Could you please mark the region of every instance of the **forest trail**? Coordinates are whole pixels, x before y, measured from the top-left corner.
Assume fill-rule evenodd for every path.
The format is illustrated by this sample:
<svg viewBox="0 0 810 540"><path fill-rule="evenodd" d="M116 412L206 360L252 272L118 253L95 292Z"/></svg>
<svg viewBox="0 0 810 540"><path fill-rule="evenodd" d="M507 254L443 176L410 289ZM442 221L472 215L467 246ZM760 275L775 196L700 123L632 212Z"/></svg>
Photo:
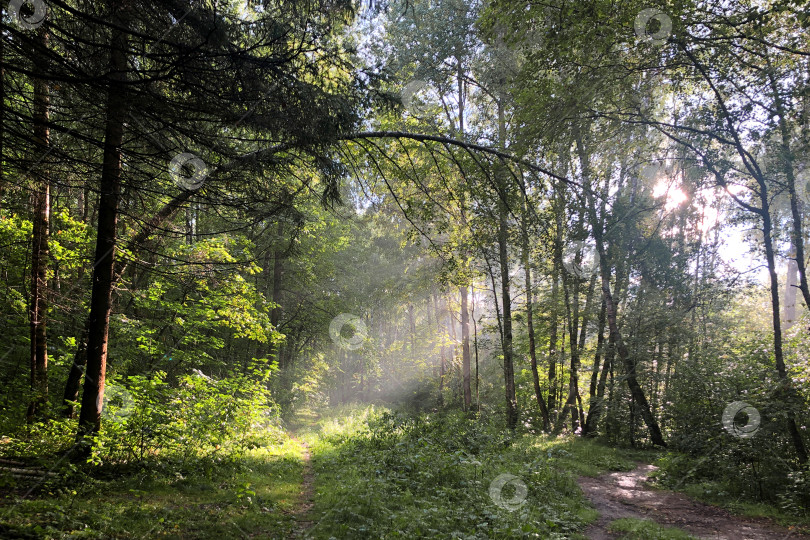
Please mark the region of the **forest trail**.
<svg viewBox="0 0 810 540"><path fill-rule="evenodd" d="M301 489L297 503L292 512L295 521L293 526L291 538L306 538L307 532L314 522L308 517L314 505L314 475L311 463L311 450L308 444L292 434L291 439L301 446L303 467Z"/></svg>
<svg viewBox="0 0 810 540"><path fill-rule="evenodd" d="M721 508L697 502L684 495L664 490L656 490L646 486L645 482L656 466L641 463L634 471L609 473L595 478L580 477L577 482L590 502L600 513L600 518L584 532L590 540L605 540L620 537L608 531L608 526L614 520L624 518L649 519L666 526L678 527L701 539L722 540L806 540L810 537L775 525L763 520L735 516Z"/></svg>

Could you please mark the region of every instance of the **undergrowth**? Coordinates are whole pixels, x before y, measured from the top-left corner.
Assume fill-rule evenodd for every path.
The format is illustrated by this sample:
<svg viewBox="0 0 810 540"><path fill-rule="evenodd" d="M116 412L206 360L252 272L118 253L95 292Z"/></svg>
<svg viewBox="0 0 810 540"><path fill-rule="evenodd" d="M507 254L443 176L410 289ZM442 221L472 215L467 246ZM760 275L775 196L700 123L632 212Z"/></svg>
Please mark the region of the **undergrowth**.
<svg viewBox="0 0 810 540"><path fill-rule="evenodd" d="M570 538L596 517L596 512L587 505L575 481L577 474L598 474L607 470L631 470L634 462L619 451L586 441L569 438L548 438L516 434L483 420L471 420L460 414L436 414L404 415L367 407L339 420L323 420L307 435L314 451L317 493L313 517L315 524L310 533L313 538Z"/></svg>

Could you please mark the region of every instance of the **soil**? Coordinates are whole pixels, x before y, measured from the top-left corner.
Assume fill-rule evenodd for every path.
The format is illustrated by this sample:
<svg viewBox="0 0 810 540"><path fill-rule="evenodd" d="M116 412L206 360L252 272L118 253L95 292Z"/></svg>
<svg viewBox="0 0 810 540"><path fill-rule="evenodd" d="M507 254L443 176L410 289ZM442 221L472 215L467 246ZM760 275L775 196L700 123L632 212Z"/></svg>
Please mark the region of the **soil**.
<svg viewBox="0 0 810 540"><path fill-rule="evenodd" d="M616 539L621 536L608 532L608 526L613 520L624 518L650 519L664 526L677 527L698 538L716 540L810 540L810 536L778 526L767 520L736 516L721 508L697 502L682 494L650 488L645 482L656 467L642 463L634 471L609 473L596 478L580 477L578 482L585 495L600 513L600 518L584 534L592 540Z"/></svg>

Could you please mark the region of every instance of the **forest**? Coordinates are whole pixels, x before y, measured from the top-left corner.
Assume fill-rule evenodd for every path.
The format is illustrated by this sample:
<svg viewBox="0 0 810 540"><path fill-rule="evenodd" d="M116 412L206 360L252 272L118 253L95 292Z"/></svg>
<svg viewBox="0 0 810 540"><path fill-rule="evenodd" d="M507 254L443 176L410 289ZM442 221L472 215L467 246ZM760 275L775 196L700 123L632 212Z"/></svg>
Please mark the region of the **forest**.
<svg viewBox="0 0 810 540"><path fill-rule="evenodd" d="M0 46L0 539L428 538L659 539L810 539L810 277L810 0L3 0Z"/></svg>

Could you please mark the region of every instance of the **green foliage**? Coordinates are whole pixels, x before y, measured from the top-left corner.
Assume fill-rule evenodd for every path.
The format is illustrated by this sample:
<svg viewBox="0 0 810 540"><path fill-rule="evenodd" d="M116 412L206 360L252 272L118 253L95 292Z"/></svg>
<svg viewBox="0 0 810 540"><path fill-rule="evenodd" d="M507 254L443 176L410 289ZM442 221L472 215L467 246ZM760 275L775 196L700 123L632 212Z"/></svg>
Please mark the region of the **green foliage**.
<svg viewBox="0 0 810 540"><path fill-rule="evenodd" d="M782 492L777 495L780 507L788 513L806 518L810 518L810 464L805 464L802 468L789 472L787 476L787 481Z"/></svg>
<svg viewBox="0 0 810 540"><path fill-rule="evenodd" d="M583 527L594 515L586 506L567 466L583 456L601 460L596 444L584 450L574 448L583 442L563 439L557 440L521 436L482 421L466 419L462 414L431 414L407 415L386 412L371 414L367 410L339 426L327 423L314 448L317 478L316 525L310 532L314 538L427 538L440 537L463 538L566 538ZM498 505L489 496L490 483L502 473L514 474L528 487L525 503L513 512ZM515 487L506 485L501 494L505 501L516 495ZM368 417L367 427L358 424L358 418ZM610 458L605 463L616 465Z"/></svg>
<svg viewBox="0 0 810 540"><path fill-rule="evenodd" d="M66 420L39 422L20 425L19 418L13 415L19 412L16 408L1 416L4 437L0 441L0 456L8 458L23 458L48 464L56 452L67 450L74 444L76 421Z"/></svg>
<svg viewBox="0 0 810 540"><path fill-rule="evenodd" d="M244 238L234 240L227 237L217 237L190 244L180 244L167 251L165 271L171 272L172 261L184 260L191 267L183 273L154 277L147 288L135 290L127 310L113 319L112 332L115 345L127 362L119 362L115 367L121 373L127 368L139 372L147 368L175 371L179 364L187 369L196 368L222 374L229 362L220 351L233 342L255 344L277 343L283 336L270 325L269 311L274 307L249 279L261 270L253 263L240 268L233 266L240 261L253 256Z"/></svg>
<svg viewBox="0 0 810 540"><path fill-rule="evenodd" d="M787 406L777 390L780 386L772 365L772 343L767 335L750 327L734 327L730 319L737 316L735 303L731 312L722 315L724 323L735 329L725 339L712 342L700 356L682 363L674 380L670 397L672 403L665 409L672 434L671 441L680 452L667 455L661 459L660 482L667 487L684 488L693 485L691 489L702 497L717 502L725 498L741 498L750 503L761 501L778 504L783 510L797 516L806 515L807 485L802 481L806 468L797 463L785 427ZM722 416L727 405L736 401L744 401L757 409L760 416L757 427L750 437L736 437L724 426ZM806 366L798 359L793 361L793 375L802 390ZM794 405L793 411L801 426L809 422L805 405ZM803 355L802 340L796 337L793 347L796 355Z"/></svg>
<svg viewBox="0 0 810 540"><path fill-rule="evenodd" d="M183 471L176 470L169 474L161 467L134 470L117 469L115 474L100 474L90 477L57 469L64 479L40 487L33 497L23 498L25 486L7 486L0 504L0 534L5 538L70 539L138 539L158 537L191 537L204 539L235 538L247 531L264 538L289 538L295 522L289 512L296 503L301 488L302 456L303 449L286 435L274 432L269 435L276 443L246 451L236 463L220 462L216 468L193 467Z"/></svg>
<svg viewBox="0 0 810 540"><path fill-rule="evenodd" d="M683 491L694 498L713 504L727 507L733 511L747 515L769 517L787 525L807 523L809 518L807 502L810 496L807 486L807 468L773 458L778 455L775 450L768 455L760 455L759 450L752 451L751 447L744 451L731 444L701 455L691 455L669 451L655 462L660 468L653 476L660 486Z"/></svg>
<svg viewBox="0 0 810 540"><path fill-rule="evenodd" d="M167 385L164 372L157 372L151 378L132 376L127 379L126 390L131 399L126 411L116 410L114 405L104 414L109 418L94 450L94 459L100 462L125 463L155 461L159 467L169 467L171 463L182 471L198 463L210 464L241 458L246 451L278 440L281 435L278 412L265 385L267 373L259 377L237 375L217 381L200 374L187 375L180 378L177 386Z"/></svg>

